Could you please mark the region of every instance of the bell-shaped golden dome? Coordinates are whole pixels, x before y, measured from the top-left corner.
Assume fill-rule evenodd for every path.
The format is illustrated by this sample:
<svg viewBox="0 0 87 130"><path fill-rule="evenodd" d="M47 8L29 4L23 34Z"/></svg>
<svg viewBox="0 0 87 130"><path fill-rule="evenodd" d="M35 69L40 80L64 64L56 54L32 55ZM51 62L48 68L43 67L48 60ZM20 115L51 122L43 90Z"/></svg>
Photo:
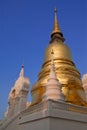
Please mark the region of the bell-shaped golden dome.
<svg viewBox="0 0 87 130"><path fill-rule="evenodd" d="M45 57L44 62L49 61L47 60L51 60L51 53L49 53L53 50L55 52L54 55L54 59L64 59L72 61L72 57L69 47L61 41L56 41L56 39L53 43L49 44L49 45L46 49L45 53Z"/></svg>
<svg viewBox="0 0 87 130"><path fill-rule="evenodd" d="M62 32L60 30L58 23L56 13L56 9L55 11L54 28L51 34L51 39L50 43L46 49L45 54L44 62L42 66L42 68L38 76L38 80L33 86L31 91L32 97L32 105L38 103L42 101L42 95L43 95L45 91L45 87L47 82L50 70L51 60L51 53L53 49L54 55L55 70L58 80L59 78L59 81L62 85L62 91L65 96L65 100L68 102L79 105L84 105L85 103L85 93L82 86L81 78L80 74L72 60L72 56L69 48L64 42L64 38Z"/></svg>

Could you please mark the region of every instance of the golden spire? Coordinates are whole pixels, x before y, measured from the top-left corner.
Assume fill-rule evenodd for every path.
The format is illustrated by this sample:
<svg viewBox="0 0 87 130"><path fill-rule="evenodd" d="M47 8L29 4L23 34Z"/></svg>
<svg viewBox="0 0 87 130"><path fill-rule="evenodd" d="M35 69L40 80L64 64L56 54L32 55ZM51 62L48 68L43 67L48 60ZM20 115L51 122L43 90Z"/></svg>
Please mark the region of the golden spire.
<svg viewBox="0 0 87 130"><path fill-rule="evenodd" d="M55 7L54 12L54 28L51 34L51 38L54 34L60 34L62 38L63 36L63 35L59 27L58 21L57 18L57 9Z"/></svg>

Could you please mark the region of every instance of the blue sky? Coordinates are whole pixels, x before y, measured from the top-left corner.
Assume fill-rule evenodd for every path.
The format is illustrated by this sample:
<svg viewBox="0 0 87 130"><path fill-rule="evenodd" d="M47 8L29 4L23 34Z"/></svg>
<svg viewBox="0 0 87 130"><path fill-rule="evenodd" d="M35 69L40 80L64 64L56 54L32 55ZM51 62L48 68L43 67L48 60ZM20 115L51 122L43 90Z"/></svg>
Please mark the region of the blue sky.
<svg viewBox="0 0 87 130"><path fill-rule="evenodd" d="M10 90L14 84L16 79L17 79L21 68L21 65L24 64L25 66L25 76L30 78L31 85L30 88L36 82L38 73L40 70L43 63L44 57L44 53L45 49L48 45L50 40L50 35L52 31L53 27L54 19L53 12L55 5L58 11L58 17L59 25L66 39L65 43L70 47L73 56L73 60L81 74L82 75L87 72L87 53L86 55L87 49L87 1L85 0L0 0L0 118L3 118L3 115L6 109L8 99L8 95L10 91ZM30 100L30 96L28 96L28 100Z"/></svg>

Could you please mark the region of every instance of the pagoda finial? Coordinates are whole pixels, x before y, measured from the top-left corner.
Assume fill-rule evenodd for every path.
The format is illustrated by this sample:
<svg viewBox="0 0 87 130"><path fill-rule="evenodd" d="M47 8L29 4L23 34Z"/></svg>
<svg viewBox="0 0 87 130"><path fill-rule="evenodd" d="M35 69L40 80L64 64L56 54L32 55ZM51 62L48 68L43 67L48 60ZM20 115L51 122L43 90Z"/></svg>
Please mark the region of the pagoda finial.
<svg viewBox="0 0 87 130"><path fill-rule="evenodd" d="M54 11L54 26L53 30L51 34L51 38L54 34L60 34L63 38L63 35L59 27L57 16L57 10L55 6Z"/></svg>
<svg viewBox="0 0 87 130"><path fill-rule="evenodd" d="M22 64L22 68L24 68L24 64Z"/></svg>
<svg viewBox="0 0 87 130"><path fill-rule="evenodd" d="M51 65L49 78L53 78L57 79L55 71L55 70L54 57L54 52L52 48L51 54L52 58L51 56Z"/></svg>
<svg viewBox="0 0 87 130"><path fill-rule="evenodd" d="M20 72L20 76L19 74L20 77L24 77L24 64L22 64L22 68Z"/></svg>
<svg viewBox="0 0 87 130"><path fill-rule="evenodd" d="M55 22L57 19L57 10L55 6L54 10Z"/></svg>
<svg viewBox="0 0 87 130"><path fill-rule="evenodd" d="M51 59L51 68L54 68L55 64L54 66L54 52L52 48L51 54L52 58Z"/></svg>

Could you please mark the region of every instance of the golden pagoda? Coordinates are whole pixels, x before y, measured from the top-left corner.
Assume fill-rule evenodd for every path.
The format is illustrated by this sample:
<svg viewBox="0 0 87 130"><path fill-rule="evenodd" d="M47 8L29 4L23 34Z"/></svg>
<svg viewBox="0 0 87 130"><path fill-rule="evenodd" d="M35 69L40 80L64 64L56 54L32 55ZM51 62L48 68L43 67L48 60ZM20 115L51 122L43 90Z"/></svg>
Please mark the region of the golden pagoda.
<svg viewBox="0 0 87 130"><path fill-rule="evenodd" d="M49 44L47 48L46 47L44 62L38 76L38 80L33 86L31 91L32 99L32 105L39 103L42 101L42 97L45 92L45 88L48 78L50 70L51 60L51 52L53 49L54 55L55 71L58 79L59 81L62 85L62 91L65 97L65 101L69 103L75 104L77 105L84 106L86 105L86 101L85 94L84 90L82 86L81 76L74 63L72 60L72 57L71 52L68 46L64 43L65 39L64 40L63 34L60 29L59 26L57 18L57 11L55 8L54 13L54 28L51 34L51 39Z"/></svg>

